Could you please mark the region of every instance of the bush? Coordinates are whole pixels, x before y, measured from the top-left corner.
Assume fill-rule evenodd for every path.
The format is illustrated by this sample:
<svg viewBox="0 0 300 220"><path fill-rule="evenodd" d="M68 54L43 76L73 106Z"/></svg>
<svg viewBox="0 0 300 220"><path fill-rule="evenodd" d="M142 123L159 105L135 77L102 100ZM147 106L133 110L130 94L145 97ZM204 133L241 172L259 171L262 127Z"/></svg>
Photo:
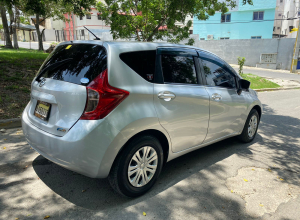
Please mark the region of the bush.
<svg viewBox="0 0 300 220"><path fill-rule="evenodd" d="M242 76L243 74L243 67L245 63L246 60L245 57L238 57L239 72L239 75Z"/></svg>

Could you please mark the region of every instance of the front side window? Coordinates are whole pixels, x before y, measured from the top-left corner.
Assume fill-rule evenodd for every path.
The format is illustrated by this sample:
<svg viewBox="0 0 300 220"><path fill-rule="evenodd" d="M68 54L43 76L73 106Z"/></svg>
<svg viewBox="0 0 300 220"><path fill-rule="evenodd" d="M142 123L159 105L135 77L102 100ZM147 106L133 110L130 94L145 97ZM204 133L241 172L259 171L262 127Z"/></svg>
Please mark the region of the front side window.
<svg viewBox="0 0 300 220"><path fill-rule="evenodd" d="M263 20L264 18L264 12L262 11L258 11L260 12L253 12L253 20Z"/></svg>
<svg viewBox="0 0 300 220"><path fill-rule="evenodd" d="M161 55L161 59L163 75L165 84L166 83L176 83L193 84L197 84L197 77L195 67L194 60L192 56L188 56L166 55Z"/></svg>
<svg viewBox="0 0 300 220"><path fill-rule="evenodd" d="M207 83L207 85L212 86L217 86L229 88L236 88L235 77L222 62L223 61L219 62L220 61L217 57L209 56L204 56L206 57L201 57L201 61L203 66L204 73Z"/></svg>
<svg viewBox="0 0 300 220"><path fill-rule="evenodd" d="M225 15L221 15L221 23L227 22L231 22L231 14L223 14Z"/></svg>

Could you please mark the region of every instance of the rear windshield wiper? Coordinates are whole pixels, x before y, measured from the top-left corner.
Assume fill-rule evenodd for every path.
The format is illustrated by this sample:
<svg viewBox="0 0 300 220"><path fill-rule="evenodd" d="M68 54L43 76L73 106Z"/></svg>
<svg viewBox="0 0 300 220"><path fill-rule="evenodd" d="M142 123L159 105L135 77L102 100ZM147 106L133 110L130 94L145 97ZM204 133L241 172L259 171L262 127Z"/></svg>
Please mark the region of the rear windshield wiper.
<svg viewBox="0 0 300 220"><path fill-rule="evenodd" d="M36 79L36 81L40 82L40 79L43 74L47 71L49 70L53 70L71 61L72 59L73 61L73 58L70 58L60 61L57 62L52 64L41 70L41 71L38 75Z"/></svg>

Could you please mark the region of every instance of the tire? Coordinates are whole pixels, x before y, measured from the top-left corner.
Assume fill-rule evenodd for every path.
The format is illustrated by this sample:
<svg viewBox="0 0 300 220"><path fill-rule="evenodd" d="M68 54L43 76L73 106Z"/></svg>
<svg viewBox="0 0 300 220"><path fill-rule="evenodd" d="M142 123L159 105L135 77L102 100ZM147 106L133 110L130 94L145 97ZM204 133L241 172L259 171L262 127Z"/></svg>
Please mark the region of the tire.
<svg viewBox="0 0 300 220"><path fill-rule="evenodd" d="M126 147L116 159L109 174L108 179L111 186L116 192L124 196L129 197L137 197L142 195L152 188L161 172L163 164L163 151L160 143L154 136L144 135L146 136L141 136L134 139L128 143ZM129 165L132 170L133 174L129 175ZM148 149L148 153L145 160L144 154ZM150 163L144 162L143 157L145 161L149 158ZM158 158L151 161L151 159L155 158L155 152ZM153 174L153 171L156 164L156 169ZM141 161L141 163L137 163L136 160ZM140 155L141 160L139 160L138 155ZM151 169L151 172L147 171ZM142 176L138 176L139 173Z"/></svg>
<svg viewBox="0 0 300 220"><path fill-rule="evenodd" d="M238 137L238 139L245 143L247 143L252 142L255 137L256 136L259 123L260 119L259 115L257 111L258 110L252 109L249 114L245 124L244 128L242 132ZM250 134L248 129L250 125L251 119L253 122L253 120L256 116L256 124L255 129L252 125L252 133L251 131ZM255 119L254 122L255 124Z"/></svg>

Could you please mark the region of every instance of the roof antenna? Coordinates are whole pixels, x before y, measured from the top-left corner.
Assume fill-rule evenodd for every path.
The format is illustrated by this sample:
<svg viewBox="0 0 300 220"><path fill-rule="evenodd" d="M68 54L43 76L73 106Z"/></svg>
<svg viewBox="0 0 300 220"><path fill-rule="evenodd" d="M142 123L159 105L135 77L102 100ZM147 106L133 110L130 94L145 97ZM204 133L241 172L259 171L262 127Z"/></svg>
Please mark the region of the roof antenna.
<svg viewBox="0 0 300 220"><path fill-rule="evenodd" d="M95 40L102 40L99 38L87 28L84 26L83 27L87 30L94 36L95 36Z"/></svg>

